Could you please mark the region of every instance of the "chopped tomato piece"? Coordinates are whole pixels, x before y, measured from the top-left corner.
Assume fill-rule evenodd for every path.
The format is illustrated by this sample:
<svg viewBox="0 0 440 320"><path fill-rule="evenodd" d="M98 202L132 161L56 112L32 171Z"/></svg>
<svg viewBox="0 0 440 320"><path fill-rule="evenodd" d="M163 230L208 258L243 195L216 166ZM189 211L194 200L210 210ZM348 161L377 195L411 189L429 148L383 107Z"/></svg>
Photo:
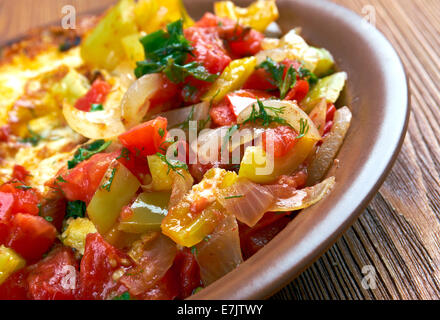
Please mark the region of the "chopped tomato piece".
<svg viewBox="0 0 440 320"><path fill-rule="evenodd" d="M9 233L9 228L7 223L3 222L0 219L0 244L4 244L6 241L8 237Z"/></svg>
<svg viewBox="0 0 440 320"><path fill-rule="evenodd" d="M165 141L167 133L167 119L162 117L158 117L154 119L141 124L135 127L120 135L119 138L120 142L128 149L136 155L148 156L159 152L162 144Z"/></svg>
<svg viewBox="0 0 440 320"><path fill-rule="evenodd" d="M54 226L43 218L39 216L35 216L27 214L18 213L12 218L10 233L7 242L7 246L13 249L28 261L36 261L46 252L47 252L54 242L56 237L56 230Z"/></svg>
<svg viewBox="0 0 440 320"><path fill-rule="evenodd" d="M78 99L75 105L75 108L87 112L91 110L92 104L102 104L111 90L111 85L105 81L98 79L93 82L93 83L89 91L82 97Z"/></svg>
<svg viewBox="0 0 440 320"><path fill-rule="evenodd" d="M19 182L11 182L0 186L0 192L13 194L14 199L14 203L11 210L11 214L19 213L26 213L34 215L37 215L39 211L38 204L40 200L40 197L36 191L36 190L28 187Z"/></svg>
<svg viewBox="0 0 440 320"><path fill-rule="evenodd" d="M180 86L172 82L165 76L161 74L162 82L159 91L158 89L150 100L150 109L157 109L166 110L170 108L178 106L181 102L180 93Z"/></svg>
<svg viewBox="0 0 440 320"><path fill-rule="evenodd" d="M115 152L113 153L99 153L94 155L90 158L78 164L78 165L64 173L60 174L62 180L56 180L56 177L52 183L53 186L62 190L69 201L80 200L89 203L95 192L98 188L105 173L106 172L111 161L116 158L119 154Z"/></svg>
<svg viewBox="0 0 440 320"><path fill-rule="evenodd" d="M257 54L262 48L261 43L264 38L263 34L253 29L248 29L241 32L241 34L237 35L235 40L231 40L227 43L229 43L229 47L233 56L239 58L247 56L251 56Z"/></svg>
<svg viewBox="0 0 440 320"><path fill-rule="evenodd" d="M11 129L9 125L5 125L0 127L0 142L7 142L9 138L10 132L11 134Z"/></svg>
<svg viewBox="0 0 440 320"><path fill-rule="evenodd" d="M78 277L78 264L71 249L67 247L58 247L51 252L45 259L30 267L30 272L27 278L30 298L36 300L72 300L76 297Z"/></svg>
<svg viewBox="0 0 440 320"><path fill-rule="evenodd" d="M127 289L121 284L113 279L114 272L120 268L128 267L130 261L128 257L120 251L105 241L99 233L87 234L84 255L81 261L80 268L80 287L79 295L81 299L90 300L102 300L106 299L110 296L123 294Z"/></svg>
<svg viewBox="0 0 440 320"><path fill-rule="evenodd" d="M147 300L172 300L176 298L179 294L179 280L178 276L175 271L170 268L162 278L150 289L145 292L141 297L142 299Z"/></svg>
<svg viewBox="0 0 440 320"><path fill-rule="evenodd" d="M0 221L6 222L10 220L12 208L14 203L14 196L10 193L8 193L0 192Z"/></svg>
<svg viewBox="0 0 440 320"><path fill-rule="evenodd" d="M325 137L330 131L333 125L333 121L328 121L325 126L324 128L323 137Z"/></svg>
<svg viewBox="0 0 440 320"><path fill-rule="evenodd" d="M244 224L239 222L239 227L240 243L244 259L248 259L250 257L263 247L279 233L291 220L288 216L290 212L282 213L267 212L255 226L251 228Z"/></svg>
<svg viewBox="0 0 440 320"><path fill-rule="evenodd" d="M134 153L127 149L123 149L118 157L118 161L124 165L132 173L141 181L142 181L145 175L150 172L149 170L148 161L146 157L142 156L138 156Z"/></svg>
<svg viewBox="0 0 440 320"><path fill-rule="evenodd" d="M274 128L269 128L263 133L262 138L263 148L267 151L268 144L267 146L268 141L271 141L273 144L274 157L277 158L281 157L285 155L293 148L297 141L297 134L291 126L282 125Z"/></svg>
<svg viewBox="0 0 440 320"><path fill-rule="evenodd" d="M219 74L227 67L231 60L223 46L223 44L215 29L209 28L203 28L191 27L184 30L185 37L190 41L193 48L192 55L188 55L188 62L196 61L201 64L212 74Z"/></svg>
<svg viewBox="0 0 440 320"><path fill-rule="evenodd" d="M269 72L261 68L257 68L251 75L248 79L243 86L243 89L269 90L276 90L277 86L273 84L273 80Z"/></svg>
<svg viewBox="0 0 440 320"><path fill-rule="evenodd" d="M194 256L191 252L189 248L183 248L178 252L176 256L171 270L177 273L179 286L180 285L178 299L184 299L192 294L193 290L202 285L200 274L200 269L198 264Z"/></svg>
<svg viewBox="0 0 440 320"><path fill-rule="evenodd" d="M213 106L212 107L210 111L210 116L215 127L226 126L232 125L236 123L237 119L232 108L232 106L226 98L224 98L217 104Z"/></svg>
<svg viewBox="0 0 440 320"><path fill-rule="evenodd" d="M25 181L26 177L30 175L29 171L26 170L23 166L15 164L13 168L13 172L12 175L13 179L15 179L21 181Z"/></svg>
<svg viewBox="0 0 440 320"><path fill-rule="evenodd" d="M309 85L308 81L304 80L297 80L294 86L287 94L285 98L287 100L294 100L298 102L302 101L304 99L307 94L309 90Z"/></svg>
<svg viewBox="0 0 440 320"><path fill-rule="evenodd" d="M29 298L27 294L28 292L28 287L26 279L29 271L25 268L14 273L6 279L6 281L0 285L0 300L28 300Z"/></svg>

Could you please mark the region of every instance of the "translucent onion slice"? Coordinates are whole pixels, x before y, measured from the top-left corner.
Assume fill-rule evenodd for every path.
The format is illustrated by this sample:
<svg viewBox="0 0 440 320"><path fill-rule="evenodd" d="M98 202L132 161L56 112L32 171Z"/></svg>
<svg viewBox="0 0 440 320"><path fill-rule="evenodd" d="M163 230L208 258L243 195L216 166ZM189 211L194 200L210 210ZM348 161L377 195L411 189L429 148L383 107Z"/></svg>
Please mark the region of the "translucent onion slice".
<svg viewBox="0 0 440 320"><path fill-rule="evenodd" d="M135 242L128 254L138 264L132 269L127 271L120 279L121 283L125 285L133 295L138 295L143 293L155 285L165 274L172 265L177 252L176 245L168 238L159 232L153 232L144 234L141 239Z"/></svg>
<svg viewBox="0 0 440 320"><path fill-rule="evenodd" d="M313 122L309 117L296 103L292 101L282 100L263 100L263 106L270 107L265 109L269 115L276 116L276 113L270 108L280 110L278 113L279 117L284 119L293 127L295 131L300 132L301 124L301 119L306 120L309 125L309 129L304 137L318 141L322 138ZM252 112L252 106L258 110L258 105L252 104L242 111L237 118L237 123L242 123L249 118Z"/></svg>
<svg viewBox="0 0 440 320"><path fill-rule="evenodd" d="M325 124L326 124L327 103L325 97L318 102L309 115L310 118L314 123L316 127L321 135L324 133Z"/></svg>
<svg viewBox="0 0 440 320"><path fill-rule="evenodd" d="M277 196L277 188L271 188L271 186L267 186L268 189L274 192L274 196L276 197L276 201L268 211L279 212L293 211L302 209L311 206L321 200L330 192L333 187L335 183L335 177L331 177L318 184L314 186L298 190L292 190L292 193L286 198L284 193L282 198ZM285 189L280 192L285 193Z"/></svg>
<svg viewBox="0 0 440 320"><path fill-rule="evenodd" d="M196 258L200 267L201 277L205 286L207 286L219 279L234 269L243 262L240 245L240 241L236 219L233 215L227 215L219 224L213 232L196 246Z"/></svg>
<svg viewBox="0 0 440 320"><path fill-rule="evenodd" d="M90 139L107 139L115 137L119 135L125 131L121 118L120 102L123 95L123 89L116 84L108 96L104 106L104 111L85 112L75 108L73 105L65 102L63 105L63 114L69 126L78 133Z"/></svg>
<svg viewBox="0 0 440 320"><path fill-rule="evenodd" d="M313 185L322 179L331 166L343 142L350 125L352 115L348 107L342 107L335 112L334 121L332 128L328 136L324 140L317 153L314 159L311 163L308 169L308 176L307 185Z"/></svg>
<svg viewBox="0 0 440 320"><path fill-rule="evenodd" d="M250 227L253 227L271 207L275 201L274 196L264 186L254 183L247 179L239 178L239 180L231 186L225 189L218 198L218 200L226 209L228 213L235 215L236 218Z"/></svg>
<svg viewBox="0 0 440 320"><path fill-rule="evenodd" d="M147 74L138 79L128 88L123 97L121 103L121 119L126 128L129 129L135 126L141 122L148 111L150 104L149 100L160 88L163 80L159 74Z"/></svg>
<svg viewBox="0 0 440 320"><path fill-rule="evenodd" d="M181 175L173 171L169 172L172 176L173 181L171 195L170 200L168 205L168 209L170 209L177 205L191 189L194 182L193 177L187 171L181 170Z"/></svg>
<svg viewBox="0 0 440 320"><path fill-rule="evenodd" d="M171 128L183 123L188 120L198 121L207 119L209 114L209 106L210 106L209 102L201 102L201 103L190 106L184 108L180 108L165 112L153 115L155 116L153 117L160 116L167 118L168 122L168 127Z"/></svg>

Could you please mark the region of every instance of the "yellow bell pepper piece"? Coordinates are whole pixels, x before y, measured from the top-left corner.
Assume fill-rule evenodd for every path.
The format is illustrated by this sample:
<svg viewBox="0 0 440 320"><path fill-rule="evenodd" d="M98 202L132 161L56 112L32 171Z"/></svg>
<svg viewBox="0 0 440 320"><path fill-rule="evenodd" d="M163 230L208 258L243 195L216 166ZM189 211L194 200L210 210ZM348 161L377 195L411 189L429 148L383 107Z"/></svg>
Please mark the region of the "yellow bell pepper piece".
<svg viewBox="0 0 440 320"><path fill-rule="evenodd" d="M344 87L347 79L347 72L339 72L321 79L320 79L316 85L309 91L307 95L304 99L301 104L302 109L307 113L308 113L313 109L317 102L324 98L328 101L327 102L335 103Z"/></svg>
<svg viewBox="0 0 440 320"><path fill-rule="evenodd" d="M154 191L171 191L172 187L173 180L169 173L169 169L166 163L156 155L151 155L147 157L148 163L150 169L152 180L152 186Z"/></svg>
<svg viewBox="0 0 440 320"><path fill-rule="evenodd" d="M213 103L217 103L230 92L241 88L246 81L252 73L254 71L257 61L255 57L249 57L241 59L233 60L225 69L219 77L214 82L209 90L202 98L203 101L212 101Z"/></svg>
<svg viewBox="0 0 440 320"><path fill-rule="evenodd" d="M234 5L233 1L226 1L216 2L214 5L214 11L217 16L233 19L242 25L251 27L261 32L264 32L270 23L276 21L279 16L278 10L274 0L258 0L246 8L242 8Z"/></svg>
<svg viewBox="0 0 440 320"><path fill-rule="evenodd" d="M166 235L179 244L183 246L190 247L200 242L215 229L216 226L223 216L225 210L216 200L225 178L229 181L225 183L226 187L233 179L233 175L231 175L224 169L215 168L208 171L200 183L193 186L191 190L183 199L180 203L170 209L167 216L163 220L161 225L162 233ZM201 208L196 212L192 212L191 207Z"/></svg>
<svg viewBox="0 0 440 320"><path fill-rule="evenodd" d="M319 77L326 75L331 70L334 65L334 59L330 52L324 48L320 48L310 47L313 51L317 52L319 56L319 59L314 71L315 75Z"/></svg>
<svg viewBox="0 0 440 320"><path fill-rule="evenodd" d="M89 233L96 233L97 231L92 221L87 218L75 218L77 219L70 218L67 222L67 226L66 230L62 233L61 238L62 243L65 245L75 249L82 254L84 254L85 245L86 237Z"/></svg>
<svg viewBox="0 0 440 320"><path fill-rule="evenodd" d="M135 21L134 9L135 5L134 0L121 0L118 4L109 10L105 16L84 40L81 46L81 55L84 61L94 67L112 70L125 58L125 54L122 42L124 37L138 32Z"/></svg>
<svg viewBox="0 0 440 320"><path fill-rule="evenodd" d="M138 33L134 33L136 34L129 35L121 39L122 43L122 44L127 58L131 66L135 67L137 61L141 61L145 60L145 56L144 49L139 39L140 39L140 35Z"/></svg>
<svg viewBox="0 0 440 320"><path fill-rule="evenodd" d="M12 249L1 245L0 248L0 285L12 274L16 271L24 267L26 264L25 260Z"/></svg>
<svg viewBox="0 0 440 320"><path fill-rule="evenodd" d="M124 205L127 205L140 187L140 182L126 167L117 161L112 162L102 180L100 186L94 195L87 208L87 213L90 219L94 224L99 232L103 234L109 231L116 222Z"/></svg>
<svg viewBox="0 0 440 320"><path fill-rule="evenodd" d="M191 26L195 23L188 14L183 4L182 0L163 0L159 1L155 0L140 0L137 4L134 10L136 23L139 29L148 33L156 31L165 27L169 23L173 22L179 19L183 19L185 29L186 28Z"/></svg>

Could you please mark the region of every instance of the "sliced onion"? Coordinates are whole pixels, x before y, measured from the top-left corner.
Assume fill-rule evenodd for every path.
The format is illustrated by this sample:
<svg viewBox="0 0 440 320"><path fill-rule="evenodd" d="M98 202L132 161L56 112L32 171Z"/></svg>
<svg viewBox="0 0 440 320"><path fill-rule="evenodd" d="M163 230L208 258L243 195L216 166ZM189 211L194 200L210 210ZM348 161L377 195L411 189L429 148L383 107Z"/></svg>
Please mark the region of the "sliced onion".
<svg viewBox="0 0 440 320"><path fill-rule="evenodd" d="M264 100L263 105L267 107L274 108L280 110L279 117L284 119L292 126L295 131L300 132L301 119L306 120L309 125L309 129L306 134L305 137L318 141L322 138L313 122L309 117L296 103L292 101L282 100ZM237 118L237 123L242 123L249 118L252 112L252 106L258 110L258 105L252 104L242 111ZM268 108L265 109L268 114L274 116L276 115L274 111Z"/></svg>
<svg viewBox="0 0 440 320"><path fill-rule="evenodd" d="M298 190L293 189L290 195L286 197L285 190L280 190L277 185L274 189L273 186L267 186L268 190L271 190L276 198L276 200L272 206L268 211L280 212L293 211L302 209L311 206L321 200L330 192L333 187L335 183L335 177L331 177L318 184L314 186ZM278 197L277 192L282 193L282 197Z"/></svg>
<svg viewBox="0 0 440 320"><path fill-rule="evenodd" d="M318 102L309 115L309 117L313 122L321 135L324 133L325 124L326 124L327 103L325 97Z"/></svg>
<svg viewBox="0 0 440 320"><path fill-rule="evenodd" d="M218 225L212 234L196 245L196 258L200 267L201 277L205 286L207 286L219 279L234 269L243 262L240 245L240 241L236 219L233 215L227 215Z"/></svg>
<svg viewBox="0 0 440 320"><path fill-rule="evenodd" d="M228 213L235 215L236 218L250 227L252 227L258 222L265 212L269 211L275 200L274 196L264 186L256 184L247 179L241 178L231 186L227 188L222 192L222 196L218 197L219 202L225 207Z"/></svg>
<svg viewBox="0 0 440 320"><path fill-rule="evenodd" d="M172 173L173 181L171 195L168 207L169 210L179 203L184 197L191 189L194 182L193 176L186 171L181 171L182 176L174 172L170 172L171 175Z"/></svg>
<svg viewBox="0 0 440 320"><path fill-rule="evenodd" d="M352 115L348 107L342 107L335 112L332 129L329 134L324 140L317 153L314 159L311 163L308 169L308 176L307 185L312 185L320 181L331 166L343 142L350 125Z"/></svg>
<svg viewBox="0 0 440 320"><path fill-rule="evenodd" d="M229 127L225 126L212 129L208 129L202 130L196 140L191 143L191 148L194 153L197 154L198 160L203 164L218 162L219 160L219 151L226 135L228 131Z"/></svg>
<svg viewBox="0 0 440 320"><path fill-rule="evenodd" d="M107 98L103 111L87 112L82 111L67 103L63 103L63 114L68 124L73 130L86 137L92 139L106 139L115 137L126 131L121 120L120 102L123 94L123 89L119 86L115 84L114 88Z"/></svg>
<svg viewBox="0 0 440 320"><path fill-rule="evenodd" d="M139 295L151 288L161 279L172 265L177 252L176 244L159 232L153 232L142 235L142 238L134 243L129 253L130 257L137 263L136 267L127 271L120 279L121 283L125 285L133 295Z"/></svg>
<svg viewBox="0 0 440 320"><path fill-rule="evenodd" d="M122 121L127 129L129 129L135 126L141 122L148 111L150 104L149 100L160 88L163 81L160 74L147 74L138 79L128 88L121 101L121 113Z"/></svg>
<svg viewBox="0 0 440 320"><path fill-rule="evenodd" d="M167 118L168 122L168 127L171 128L175 126L183 123L188 120L198 121L199 120L204 120L208 118L210 105L209 102L201 102L201 103L186 107L182 108L175 109L157 114L153 117L160 116Z"/></svg>

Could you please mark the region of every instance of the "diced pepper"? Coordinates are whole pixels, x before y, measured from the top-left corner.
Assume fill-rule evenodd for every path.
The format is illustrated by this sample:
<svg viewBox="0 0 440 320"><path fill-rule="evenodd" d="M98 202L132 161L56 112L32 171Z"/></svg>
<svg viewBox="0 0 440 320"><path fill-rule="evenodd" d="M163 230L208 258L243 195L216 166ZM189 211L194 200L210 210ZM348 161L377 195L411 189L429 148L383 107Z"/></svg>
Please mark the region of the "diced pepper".
<svg viewBox="0 0 440 320"><path fill-rule="evenodd" d="M89 217L101 234L105 234L115 224L124 205L128 204L140 186L139 180L123 165L120 162L114 161L110 165L101 182L100 186L95 193L87 208L87 212Z"/></svg>
<svg viewBox="0 0 440 320"><path fill-rule="evenodd" d="M120 230L131 233L144 233L148 231L160 231L161 222L168 212L167 209L170 197L170 192L150 192L148 193L144 192L139 195L129 209L129 213L126 217L122 216L118 227Z"/></svg>
<svg viewBox="0 0 440 320"><path fill-rule="evenodd" d="M26 261L18 254L12 249L1 245L0 248L0 285L12 274L16 271L22 268L26 265Z"/></svg>
<svg viewBox="0 0 440 320"><path fill-rule="evenodd" d="M73 105L79 98L84 96L90 89L90 85L88 79L73 69L70 69L66 76L59 82L54 85L51 90L55 97L61 99L65 99L67 103Z"/></svg>
<svg viewBox="0 0 440 320"><path fill-rule="evenodd" d="M135 20L140 30L150 33L163 28L169 23L173 22L179 19L183 19L185 28L192 26L194 22L188 14L183 4L182 0L164 0L160 1L154 0L139 0L134 10L135 16Z"/></svg>
<svg viewBox="0 0 440 320"><path fill-rule="evenodd" d="M224 208L216 201L217 193L220 188L227 173L224 169L215 168L209 170L199 184L193 186L192 189L179 204L170 209L167 216L163 219L161 227L163 233L179 244L187 247L191 247L204 239L209 234L213 231L217 224L222 218L224 214ZM228 180L232 178L228 176Z"/></svg>
<svg viewBox="0 0 440 320"><path fill-rule="evenodd" d="M277 20L279 15L275 0L258 0L246 8L242 8L234 5L233 1L222 1L214 3L214 11L217 16L233 19L243 25L251 27L263 33L269 24Z"/></svg>
<svg viewBox="0 0 440 320"><path fill-rule="evenodd" d="M347 79L347 73L343 72L339 72L321 79L318 82L309 92L302 102L301 106L305 112L309 113L311 111L318 101L324 98L331 103L335 103L344 87Z"/></svg>
<svg viewBox="0 0 440 320"><path fill-rule="evenodd" d="M216 103L223 99L229 92L239 89L247 80L254 70L257 62L255 57L249 57L241 59L233 60L228 66L216 80L211 87L207 93L203 96L202 101L212 101Z"/></svg>
<svg viewBox="0 0 440 320"><path fill-rule="evenodd" d="M156 155L148 156L148 162L152 178L152 186L155 191L170 191L172 188L173 179L169 174L169 169L166 163Z"/></svg>
<svg viewBox="0 0 440 320"><path fill-rule="evenodd" d="M319 77L326 75L331 70L334 65L334 59L330 52L324 48L320 48L310 47L318 53L319 57L318 63L314 71L315 75Z"/></svg>
<svg viewBox="0 0 440 320"><path fill-rule="evenodd" d="M140 41L139 42L140 36L138 33L134 33L136 34L129 35L122 38L122 44L125 51L126 56L130 62L131 66L135 67L137 61L141 61L145 59L145 56L143 47Z"/></svg>
<svg viewBox="0 0 440 320"><path fill-rule="evenodd" d="M135 16L134 12L135 6L134 0L122 0L110 9L93 30L84 40L81 46L81 55L85 62L95 67L111 70L115 68L125 57L124 49L121 41L123 37L136 33L138 31L135 22Z"/></svg>

